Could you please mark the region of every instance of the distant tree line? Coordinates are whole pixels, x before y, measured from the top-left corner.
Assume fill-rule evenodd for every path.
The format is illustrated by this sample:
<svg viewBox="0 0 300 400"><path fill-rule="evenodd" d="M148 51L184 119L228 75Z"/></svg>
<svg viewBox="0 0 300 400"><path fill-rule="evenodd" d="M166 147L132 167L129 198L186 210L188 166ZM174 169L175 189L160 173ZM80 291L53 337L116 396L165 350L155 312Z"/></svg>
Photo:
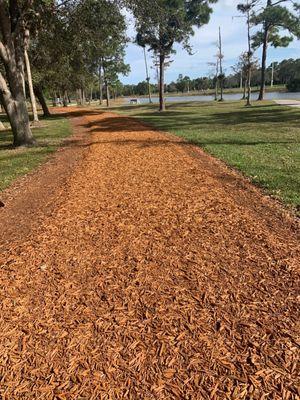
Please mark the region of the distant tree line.
<svg viewBox="0 0 300 400"><path fill-rule="evenodd" d="M286 59L280 62L275 62L269 65L266 69L266 86L277 85L285 85L288 91L300 91L300 59ZM180 93L201 92L205 92L209 90L213 90L215 86L215 77L204 76L193 79L188 76L180 74L177 80L169 83L165 84L165 92L170 93ZM230 89L239 88L244 89L246 74L241 65L238 64L232 68L233 72L224 77L224 89ZM145 80L136 84L131 84L119 85L117 91L117 95L130 96L146 96L148 93L148 84ZM252 76L251 78L252 86L257 87L261 84L261 70L256 62L252 69ZM151 93L158 93L158 84L151 84Z"/></svg>
<svg viewBox="0 0 300 400"><path fill-rule="evenodd" d="M273 64L274 78L274 84L282 84L286 85L287 89L290 91L300 91L300 59L287 59L279 63L277 62ZM272 69L270 66L267 70L267 76L270 77Z"/></svg>

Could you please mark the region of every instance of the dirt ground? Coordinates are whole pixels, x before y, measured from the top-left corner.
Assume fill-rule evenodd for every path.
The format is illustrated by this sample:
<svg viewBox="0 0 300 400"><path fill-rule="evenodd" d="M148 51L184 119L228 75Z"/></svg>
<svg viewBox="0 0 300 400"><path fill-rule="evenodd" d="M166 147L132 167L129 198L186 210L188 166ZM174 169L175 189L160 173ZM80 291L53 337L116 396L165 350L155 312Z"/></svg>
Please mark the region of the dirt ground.
<svg viewBox="0 0 300 400"><path fill-rule="evenodd" d="M5 205L0 211L0 400L30 399L85 400L108 399L168 400L175 399L268 399L299 400L299 299L299 224L275 202L239 175L197 148L170 135L159 133L127 117L93 111L81 111L75 109L69 111L76 135L41 168L18 181L0 196Z"/></svg>

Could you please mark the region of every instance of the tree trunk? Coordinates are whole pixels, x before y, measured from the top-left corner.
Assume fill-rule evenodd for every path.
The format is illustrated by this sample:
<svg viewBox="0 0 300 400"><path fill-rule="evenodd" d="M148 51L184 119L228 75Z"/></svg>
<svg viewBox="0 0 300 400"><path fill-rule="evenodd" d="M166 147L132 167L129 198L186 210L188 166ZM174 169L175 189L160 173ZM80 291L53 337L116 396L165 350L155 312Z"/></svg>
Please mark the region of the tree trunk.
<svg viewBox="0 0 300 400"><path fill-rule="evenodd" d="M150 79L148 70L148 66L146 54L146 50L144 46L143 48L144 54L145 67L146 71L146 77L148 92L148 97L150 105L152 103L151 92Z"/></svg>
<svg viewBox="0 0 300 400"><path fill-rule="evenodd" d="M219 100L218 99L218 83L219 67L219 61L217 58L216 63L216 68L215 83L215 101Z"/></svg>
<svg viewBox="0 0 300 400"><path fill-rule="evenodd" d="M250 27L251 29L250 22L250 9L248 9L247 14L247 35L248 43L247 62L247 99L246 106L251 106L251 77L252 59L251 42L251 38Z"/></svg>
<svg viewBox="0 0 300 400"><path fill-rule="evenodd" d="M221 75L220 84L220 100L218 101L222 101L224 100L223 95L223 78Z"/></svg>
<svg viewBox="0 0 300 400"><path fill-rule="evenodd" d="M267 49L268 45L268 29L269 28L265 27L264 32L263 44L262 57L261 76L260 90L258 99L259 101L264 99L265 90L266 70Z"/></svg>
<svg viewBox="0 0 300 400"><path fill-rule="evenodd" d="M108 83L106 79L105 78L105 82L106 96L106 104L108 108L110 105L110 96Z"/></svg>
<svg viewBox="0 0 300 400"><path fill-rule="evenodd" d="M81 91L80 89L76 89L76 95L77 105L81 105L82 104L81 95Z"/></svg>
<svg viewBox="0 0 300 400"><path fill-rule="evenodd" d="M24 55L26 68L27 74L28 83L30 98L32 107L33 117L33 123L38 123L39 121L37 109L36 101L34 93L33 85L32 80L31 68L28 53L26 49L25 48Z"/></svg>
<svg viewBox="0 0 300 400"><path fill-rule="evenodd" d="M63 105L64 107L68 107L68 105L69 101L68 96L66 89L64 92L63 99Z"/></svg>
<svg viewBox="0 0 300 400"><path fill-rule="evenodd" d="M43 93L42 89L38 86L34 86L34 91L35 95L37 98L42 108L44 117L48 117L51 115L47 104L45 99Z"/></svg>
<svg viewBox="0 0 300 400"><path fill-rule="evenodd" d="M35 143L30 126L23 84L24 80L24 31L19 27L11 22L18 21L20 17L18 9L12 7L8 9L5 1L0 0L0 17L2 34L0 40L0 58L5 70L5 79L2 72L0 72L0 101L4 107L10 122L14 139L14 145L18 146L23 145L31 145Z"/></svg>
<svg viewBox="0 0 300 400"><path fill-rule="evenodd" d="M26 102L26 85L25 78L24 69L23 67L22 76L22 82L23 92L25 100Z"/></svg>
<svg viewBox="0 0 300 400"><path fill-rule="evenodd" d="M152 104L151 88L150 79L148 76L147 81L148 91L148 95L149 103Z"/></svg>
<svg viewBox="0 0 300 400"><path fill-rule="evenodd" d="M222 58L223 57L222 52L222 42L221 33L221 29L219 26L219 45L220 69L220 101L223 101L223 86L224 82L223 75Z"/></svg>
<svg viewBox="0 0 300 400"><path fill-rule="evenodd" d="M0 121L0 131L2 131L6 130L6 129L2 121ZM3 110L2 109L2 105L0 102L0 112L1 114Z"/></svg>
<svg viewBox="0 0 300 400"><path fill-rule="evenodd" d="M164 53L160 53L159 58L159 111L165 111L165 107L164 88L164 77L165 61L165 57Z"/></svg>
<svg viewBox="0 0 300 400"><path fill-rule="evenodd" d="M13 142L15 146L23 146L33 145L35 141L31 132L29 118L26 103L24 95L23 88L22 76L19 74L15 74L16 81L12 82L13 95L11 92L5 80L0 73L0 100L4 107L9 120L11 126L14 139Z"/></svg>
<svg viewBox="0 0 300 400"><path fill-rule="evenodd" d="M91 105L91 104L93 97L93 87L91 87L90 90L89 104Z"/></svg>
<svg viewBox="0 0 300 400"><path fill-rule="evenodd" d="M19 100L14 100L9 93L0 92L1 101L4 105L4 107L11 125L14 140L13 142L14 146L26 146L35 144L30 127L28 113L26 105L23 94L23 88L22 81L20 85L21 92L19 96L18 95Z"/></svg>
<svg viewBox="0 0 300 400"><path fill-rule="evenodd" d="M246 98L246 94L247 82L247 78L244 79L243 96L242 99L243 100L247 99Z"/></svg>
<svg viewBox="0 0 300 400"><path fill-rule="evenodd" d="M247 99L246 106L251 106L251 65L248 66L247 77Z"/></svg>
<svg viewBox="0 0 300 400"><path fill-rule="evenodd" d="M83 89L82 88L78 88L76 92L77 92L77 104L81 106L85 104L84 93Z"/></svg>
<svg viewBox="0 0 300 400"><path fill-rule="evenodd" d="M103 101L103 89L102 72L102 67L100 63L99 68L99 104L102 105Z"/></svg>
<svg viewBox="0 0 300 400"><path fill-rule="evenodd" d="M83 88L81 88L81 95L82 103L80 104L85 105L86 105L86 100L85 89Z"/></svg>
<svg viewBox="0 0 300 400"><path fill-rule="evenodd" d="M106 104L108 108L110 105L110 95L108 81L106 74L106 70L103 64L102 65L103 73L103 77L105 86L106 96Z"/></svg>

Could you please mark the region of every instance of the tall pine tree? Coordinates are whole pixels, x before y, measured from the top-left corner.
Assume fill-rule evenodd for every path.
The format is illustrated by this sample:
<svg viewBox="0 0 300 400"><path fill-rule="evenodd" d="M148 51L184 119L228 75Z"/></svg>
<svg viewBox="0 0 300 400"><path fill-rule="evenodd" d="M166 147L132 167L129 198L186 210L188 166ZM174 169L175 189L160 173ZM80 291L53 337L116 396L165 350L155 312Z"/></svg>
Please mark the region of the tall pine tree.
<svg viewBox="0 0 300 400"><path fill-rule="evenodd" d="M253 37L253 47L256 49L262 46L261 75L261 79L260 90L258 100L263 100L265 91L266 70L267 54L267 50L269 45L276 47L287 47L296 35L298 38L300 34L299 17L292 12L286 5L282 5L282 3L288 3L288 0L276 0L278 1L267 0L266 4L262 11L252 17L252 23L255 25L261 26L261 30L256 33ZM282 34L283 30L289 31L289 35Z"/></svg>
<svg viewBox="0 0 300 400"><path fill-rule="evenodd" d="M218 0L154 0L150 2L142 0L127 0L136 20L137 36L137 42L148 46L155 54L159 61L159 111L165 111L164 90L164 76L166 61L170 54L174 53L174 43L181 43L185 49L190 50L189 41L190 36L194 34L194 27L200 27L208 22L213 9L209 6Z"/></svg>

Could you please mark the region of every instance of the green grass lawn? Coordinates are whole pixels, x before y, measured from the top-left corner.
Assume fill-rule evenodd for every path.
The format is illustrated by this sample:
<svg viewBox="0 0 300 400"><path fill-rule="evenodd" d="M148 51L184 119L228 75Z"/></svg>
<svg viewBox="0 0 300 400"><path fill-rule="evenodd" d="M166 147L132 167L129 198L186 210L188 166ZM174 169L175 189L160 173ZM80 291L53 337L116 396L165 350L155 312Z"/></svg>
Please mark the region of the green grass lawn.
<svg viewBox="0 0 300 400"><path fill-rule="evenodd" d="M62 142L63 138L67 137L71 133L71 129L69 121L61 116L55 116L41 120L41 127L33 129L33 133L37 141L37 146L29 148L13 148L11 144L12 142L12 132L8 130L0 133L0 191L9 186L14 179L29 172L43 162L49 154L56 150ZM7 126L8 124L3 117L1 118Z"/></svg>
<svg viewBox="0 0 300 400"><path fill-rule="evenodd" d="M129 115L153 125L161 130L169 131L188 140L200 146L206 151L223 160L228 164L240 170L257 184L267 189L272 194L281 199L287 204L293 205L299 209L300 203L300 110L277 105L271 102L259 103L254 102L252 108L246 108L242 102L206 103L189 102L183 103L169 104L166 113L160 113L156 111L157 105L122 106L114 110Z"/></svg>

